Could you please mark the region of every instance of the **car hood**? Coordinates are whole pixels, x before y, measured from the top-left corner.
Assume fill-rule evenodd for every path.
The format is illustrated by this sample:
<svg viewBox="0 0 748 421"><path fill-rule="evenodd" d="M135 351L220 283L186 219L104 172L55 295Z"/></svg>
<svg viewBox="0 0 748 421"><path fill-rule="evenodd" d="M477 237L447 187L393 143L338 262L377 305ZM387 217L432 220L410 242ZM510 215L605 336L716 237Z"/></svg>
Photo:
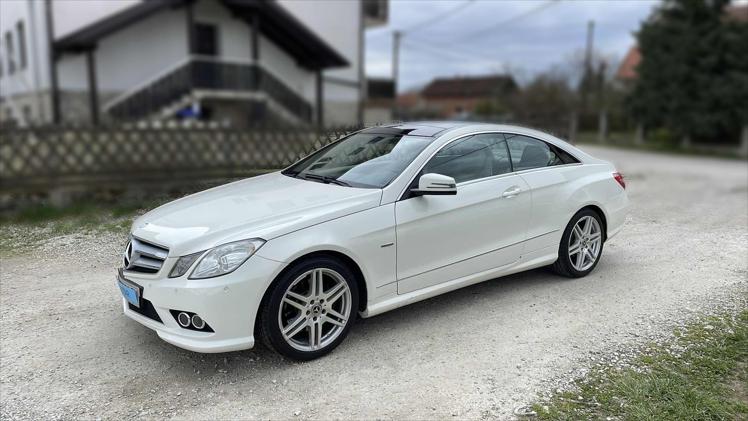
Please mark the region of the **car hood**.
<svg viewBox="0 0 748 421"><path fill-rule="evenodd" d="M208 249L228 242L251 238L271 239L306 227L378 206L380 202L382 191L378 189L361 189L292 178L276 172L224 185L182 198L159 207L137 219L132 228L133 235L143 240L169 248L169 256L180 256Z"/></svg>

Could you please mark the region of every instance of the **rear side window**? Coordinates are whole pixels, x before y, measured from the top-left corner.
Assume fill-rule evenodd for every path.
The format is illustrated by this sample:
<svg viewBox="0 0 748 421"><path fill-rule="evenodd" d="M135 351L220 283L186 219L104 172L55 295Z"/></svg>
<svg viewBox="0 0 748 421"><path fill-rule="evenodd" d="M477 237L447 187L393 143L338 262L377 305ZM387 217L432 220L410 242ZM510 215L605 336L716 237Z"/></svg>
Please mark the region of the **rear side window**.
<svg viewBox="0 0 748 421"><path fill-rule="evenodd" d="M511 172L511 166L507 146L502 134L496 133L494 134L482 134L460 139L446 146L431 159L423 169L423 173L436 173L453 177L457 183L498 175Z"/></svg>
<svg viewBox="0 0 748 421"><path fill-rule="evenodd" d="M520 135L507 134L506 137L509 150L514 171L518 171L579 162L574 157L559 148L537 139Z"/></svg>

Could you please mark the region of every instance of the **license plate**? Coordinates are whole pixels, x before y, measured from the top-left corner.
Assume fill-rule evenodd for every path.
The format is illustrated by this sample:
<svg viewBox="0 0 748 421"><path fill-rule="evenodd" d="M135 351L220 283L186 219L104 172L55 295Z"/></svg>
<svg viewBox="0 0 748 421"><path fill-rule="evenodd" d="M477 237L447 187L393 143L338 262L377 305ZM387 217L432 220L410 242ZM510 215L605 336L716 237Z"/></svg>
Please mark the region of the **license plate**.
<svg viewBox="0 0 748 421"><path fill-rule="evenodd" d="M118 285L122 294L127 301L131 304L136 307L140 307L140 294L139 290L133 287L126 284L122 280L118 280Z"/></svg>

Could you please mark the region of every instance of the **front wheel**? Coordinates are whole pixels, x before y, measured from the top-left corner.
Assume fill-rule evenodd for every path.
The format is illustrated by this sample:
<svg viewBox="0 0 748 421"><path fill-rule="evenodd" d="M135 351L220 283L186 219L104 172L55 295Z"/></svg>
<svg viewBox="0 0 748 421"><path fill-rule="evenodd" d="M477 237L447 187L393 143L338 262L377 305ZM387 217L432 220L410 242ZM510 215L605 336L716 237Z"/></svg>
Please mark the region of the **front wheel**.
<svg viewBox="0 0 748 421"><path fill-rule="evenodd" d="M347 334L358 310L358 290L354 275L347 266L334 259L327 257L315 257L301 262L282 274L272 288L269 298L262 311L260 322L261 334L266 344L287 357L298 360L310 360L327 354L340 344Z"/></svg>
<svg viewBox="0 0 748 421"><path fill-rule="evenodd" d="M603 225L598 213L590 209L584 209L574 215L564 231L559 248L558 260L551 266L555 272L565 277L583 277L590 273L597 265L602 254L603 246Z"/></svg>

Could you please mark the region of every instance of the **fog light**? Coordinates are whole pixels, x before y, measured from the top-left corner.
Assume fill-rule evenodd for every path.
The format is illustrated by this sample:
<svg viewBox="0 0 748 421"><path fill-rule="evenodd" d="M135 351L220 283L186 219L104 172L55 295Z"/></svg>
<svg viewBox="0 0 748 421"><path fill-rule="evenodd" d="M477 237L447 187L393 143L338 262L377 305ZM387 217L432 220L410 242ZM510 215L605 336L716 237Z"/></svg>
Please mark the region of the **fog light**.
<svg viewBox="0 0 748 421"><path fill-rule="evenodd" d="M177 320L180 325L181 326L185 328L190 326L191 319L189 315L190 314L188 314L184 312L180 312L177 317Z"/></svg>
<svg viewBox="0 0 748 421"><path fill-rule="evenodd" d="M205 322L196 314L194 314L191 319L192 326L198 329L202 330L205 326Z"/></svg>

